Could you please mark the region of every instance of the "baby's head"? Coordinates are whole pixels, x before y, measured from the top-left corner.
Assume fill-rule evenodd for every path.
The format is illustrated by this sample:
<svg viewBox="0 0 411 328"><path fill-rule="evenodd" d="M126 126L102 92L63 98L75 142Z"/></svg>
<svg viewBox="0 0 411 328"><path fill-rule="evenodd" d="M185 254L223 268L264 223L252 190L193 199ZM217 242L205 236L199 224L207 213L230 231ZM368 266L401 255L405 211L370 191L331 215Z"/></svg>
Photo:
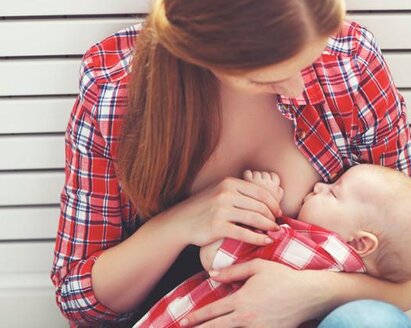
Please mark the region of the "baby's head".
<svg viewBox="0 0 411 328"><path fill-rule="evenodd" d="M330 184L318 183L314 186L314 190L305 197L299 214L298 219L324 228L337 233L352 246L362 258L370 274L396 282L411 280L411 253L408 248L411 241L411 179L402 172L376 165L362 164L351 168L334 183Z"/></svg>

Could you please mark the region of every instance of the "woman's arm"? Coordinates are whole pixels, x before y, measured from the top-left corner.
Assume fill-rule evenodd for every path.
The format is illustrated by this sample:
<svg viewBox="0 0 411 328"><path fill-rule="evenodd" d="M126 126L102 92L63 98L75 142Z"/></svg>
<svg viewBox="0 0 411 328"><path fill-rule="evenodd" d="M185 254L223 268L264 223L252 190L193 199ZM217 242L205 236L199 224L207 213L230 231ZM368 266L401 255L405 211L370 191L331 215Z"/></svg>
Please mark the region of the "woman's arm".
<svg viewBox="0 0 411 328"><path fill-rule="evenodd" d="M396 284L376 279L365 274L345 273L315 270L307 270L297 271L277 263L260 259L232 265L221 270L217 277L211 273L214 280L224 283L247 280L245 284L235 293L216 302L209 304L185 317L187 325L196 325L200 328L216 327L231 328L235 326L248 327L274 327L293 328L306 321L323 315L340 305L352 300L365 299L376 299L391 303L405 310L411 308L411 283Z"/></svg>
<svg viewBox="0 0 411 328"><path fill-rule="evenodd" d="M92 269L93 290L97 298L104 304L113 310L120 313L130 311L136 308L148 295L187 244L183 229L179 229L175 208L171 208L152 218L125 241L105 251L97 260Z"/></svg>
<svg viewBox="0 0 411 328"><path fill-rule="evenodd" d="M187 239L179 235L179 230L170 232L175 221L170 211L164 212L153 218L124 242L122 242L135 224L135 219L126 197L122 194L113 163L108 151L109 147L102 135L98 122L93 118L92 111L98 104L98 88L93 76L90 58L86 53L81 65L80 95L76 100L66 132L66 176L65 183L61 196L61 213L58 232L55 245L55 256L51 276L56 289L57 302L63 314L70 320L81 325L89 325L104 321L119 321L127 319L132 313L123 313L133 309L146 295L170 266L183 248L187 245Z"/></svg>
<svg viewBox="0 0 411 328"><path fill-rule="evenodd" d="M365 299L372 299L384 301L395 305L405 311L411 310L411 282L399 283L394 283L378 279L365 274L353 274L345 273L337 274L333 272L327 272L327 275L323 276L328 280L329 291L333 296L334 301L337 306L352 300Z"/></svg>

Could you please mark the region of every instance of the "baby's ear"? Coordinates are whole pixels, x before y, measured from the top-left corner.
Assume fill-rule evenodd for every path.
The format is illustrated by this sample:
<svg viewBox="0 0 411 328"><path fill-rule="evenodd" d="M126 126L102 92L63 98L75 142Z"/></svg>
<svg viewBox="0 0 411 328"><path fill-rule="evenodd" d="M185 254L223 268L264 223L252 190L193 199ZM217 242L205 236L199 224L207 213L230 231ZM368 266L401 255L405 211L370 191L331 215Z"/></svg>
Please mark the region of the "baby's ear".
<svg viewBox="0 0 411 328"><path fill-rule="evenodd" d="M353 247L356 251L359 256L363 257L369 255L375 251L378 247L378 239L374 234L367 232L363 231L359 231L354 236L352 241L348 241L348 244Z"/></svg>

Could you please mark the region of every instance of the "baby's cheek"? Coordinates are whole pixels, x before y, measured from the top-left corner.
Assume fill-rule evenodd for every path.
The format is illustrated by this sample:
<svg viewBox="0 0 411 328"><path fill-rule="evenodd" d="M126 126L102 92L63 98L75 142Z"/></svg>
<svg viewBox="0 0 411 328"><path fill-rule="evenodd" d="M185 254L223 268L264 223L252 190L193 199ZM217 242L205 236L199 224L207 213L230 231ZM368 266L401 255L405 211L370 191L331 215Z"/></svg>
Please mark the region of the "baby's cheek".
<svg viewBox="0 0 411 328"><path fill-rule="evenodd" d="M299 215L298 213L297 219L302 221L310 223L315 223L313 222L315 219L313 217L311 209L311 207L303 205L300 210Z"/></svg>

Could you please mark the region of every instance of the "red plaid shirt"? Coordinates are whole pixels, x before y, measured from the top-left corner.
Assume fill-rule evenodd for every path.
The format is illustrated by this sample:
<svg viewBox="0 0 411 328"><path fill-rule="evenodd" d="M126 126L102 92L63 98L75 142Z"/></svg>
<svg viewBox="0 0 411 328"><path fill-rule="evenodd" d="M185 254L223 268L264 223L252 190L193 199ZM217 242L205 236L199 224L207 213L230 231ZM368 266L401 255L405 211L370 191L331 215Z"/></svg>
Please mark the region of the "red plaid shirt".
<svg viewBox="0 0 411 328"><path fill-rule="evenodd" d="M295 269L306 269L327 270L351 272L365 272L366 268L362 260L348 244L337 234L309 224L289 218L284 217L278 222L282 224L279 231L267 233L274 240L272 244L260 247L227 238L220 247L215 257L213 264L213 269L220 269L235 263L245 262L255 258L260 258L281 263ZM238 289L244 283L222 284L211 279L206 272L200 272L182 283L165 296L142 318L132 328L180 328L178 321L191 312L226 296Z"/></svg>
<svg viewBox="0 0 411 328"><path fill-rule="evenodd" d="M61 213L55 247L55 254L51 277L56 289L56 300L63 314L71 321L71 325L90 325L107 321L116 322L126 320L133 313L116 313L99 302L93 292L91 278L92 266L104 250L120 243L136 231L139 225L128 198L124 193L116 173L115 161L121 130L121 123L127 108L127 86L134 43L141 25L137 24L121 31L92 46L84 55L80 70L79 95L75 102L66 132L66 179L61 195ZM295 141L299 148L326 182L332 181L347 168L357 163L375 163L394 168L411 174L411 145L406 120L405 102L394 86L390 73L372 34L364 28L354 23L347 22L341 32L330 40L327 48L317 61L302 72L306 87L302 96L296 99L278 98L278 109L295 124Z"/></svg>

